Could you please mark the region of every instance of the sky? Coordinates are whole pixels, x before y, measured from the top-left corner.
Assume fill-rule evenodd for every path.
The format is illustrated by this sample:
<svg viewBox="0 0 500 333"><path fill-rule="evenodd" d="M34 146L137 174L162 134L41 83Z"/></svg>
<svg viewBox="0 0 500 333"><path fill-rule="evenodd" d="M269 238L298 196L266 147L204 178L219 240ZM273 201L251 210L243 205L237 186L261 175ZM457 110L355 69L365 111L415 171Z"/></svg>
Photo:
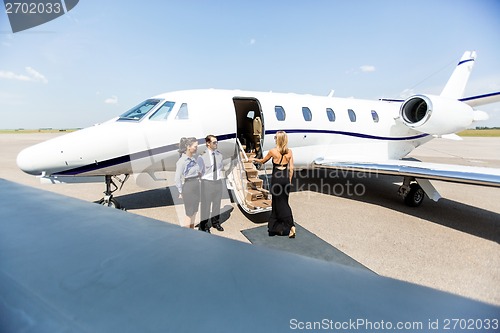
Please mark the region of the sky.
<svg viewBox="0 0 500 333"><path fill-rule="evenodd" d="M336 97L350 97L375 100L381 98L404 98L413 93L439 94L465 50L477 50L478 57L465 92L466 96L500 91L500 0L430 0L414 1L310 0L168 1L81 0L72 10L57 19L21 32L13 33L4 7L0 9L0 129L35 128L82 128L111 119L147 98L164 92L187 89L212 88L302 93L326 96L333 88ZM476 124L482 126L500 126L500 103L477 107L489 113L491 119Z"/></svg>

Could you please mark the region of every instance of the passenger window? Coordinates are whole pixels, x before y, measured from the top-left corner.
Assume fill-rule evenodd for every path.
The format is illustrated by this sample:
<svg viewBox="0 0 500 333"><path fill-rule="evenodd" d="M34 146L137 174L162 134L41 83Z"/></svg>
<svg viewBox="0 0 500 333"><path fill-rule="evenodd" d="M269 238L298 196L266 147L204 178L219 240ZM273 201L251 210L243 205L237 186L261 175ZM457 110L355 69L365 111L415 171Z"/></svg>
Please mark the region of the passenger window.
<svg viewBox="0 0 500 333"><path fill-rule="evenodd" d="M309 121L313 120L312 119L312 114L309 108L307 107L302 107L302 111L304 119L304 120Z"/></svg>
<svg viewBox="0 0 500 333"><path fill-rule="evenodd" d="M167 101L157 110L151 115L150 120L166 120L168 117L175 103L176 102Z"/></svg>
<svg viewBox="0 0 500 333"><path fill-rule="evenodd" d="M280 106L275 106L275 111L276 117L278 121L284 121L286 117L286 114L284 108Z"/></svg>
<svg viewBox="0 0 500 333"><path fill-rule="evenodd" d="M351 122L356 122L356 116L355 112L352 109L348 109L349 118Z"/></svg>
<svg viewBox="0 0 500 333"><path fill-rule="evenodd" d="M334 122L336 119L335 113L334 112L331 108L327 108L326 110L327 116L330 122Z"/></svg>
<svg viewBox="0 0 500 333"><path fill-rule="evenodd" d="M378 123L379 121L379 117L376 111L372 110L371 112L372 118L375 123Z"/></svg>
<svg viewBox="0 0 500 333"><path fill-rule="evenodd" d="M189 117L187 103L183 103L180 108L177 114L175 119L189 119Z"/></svg>

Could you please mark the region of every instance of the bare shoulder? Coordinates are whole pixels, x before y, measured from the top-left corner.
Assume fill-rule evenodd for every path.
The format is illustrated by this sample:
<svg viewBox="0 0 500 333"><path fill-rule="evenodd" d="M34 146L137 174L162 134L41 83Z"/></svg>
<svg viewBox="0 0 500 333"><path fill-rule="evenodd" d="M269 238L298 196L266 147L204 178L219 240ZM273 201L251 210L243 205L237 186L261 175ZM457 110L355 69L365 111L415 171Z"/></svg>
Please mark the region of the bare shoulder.
<svg viewBox="0 0 500 333"><path fill-rule="evenodd" d="M269 150L265 158L264 159L266 162L267 160L272 158L273 160L276 157L277 151L275 148L273 148Z"/></svg>
<svg viewBox="0 0 500 333"><path fill-rule="evenodd" d="M278 152L277 148L271 148L269 151L269 153L273 156L275 156L279 153Z"/></svg>

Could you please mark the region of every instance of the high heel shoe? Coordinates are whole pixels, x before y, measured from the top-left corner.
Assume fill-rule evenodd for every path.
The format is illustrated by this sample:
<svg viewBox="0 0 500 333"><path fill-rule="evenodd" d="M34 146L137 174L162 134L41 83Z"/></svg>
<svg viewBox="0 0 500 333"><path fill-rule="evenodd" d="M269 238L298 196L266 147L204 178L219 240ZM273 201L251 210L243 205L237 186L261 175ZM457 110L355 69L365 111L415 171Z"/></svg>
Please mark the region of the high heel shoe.
<svg viewBox="0 0 500 333"><path fill-rule="evenodd" d="M295 238L296 234L296 231L295 226L292 226L290 230L289 236L287 237L291 238Z"/></svg>

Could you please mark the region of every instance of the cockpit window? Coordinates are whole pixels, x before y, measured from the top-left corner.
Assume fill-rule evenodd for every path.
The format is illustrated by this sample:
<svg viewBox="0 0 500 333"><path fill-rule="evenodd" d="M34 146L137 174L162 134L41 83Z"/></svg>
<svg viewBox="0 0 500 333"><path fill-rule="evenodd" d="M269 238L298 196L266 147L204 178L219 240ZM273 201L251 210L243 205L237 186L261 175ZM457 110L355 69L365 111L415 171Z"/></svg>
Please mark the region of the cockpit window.
<svg viewBox="0 0 500 333"><path fill-rule="evenodd" d="M175 119L189 119L189 117L188 108L186 103L182 103L182 104L177 114Z"/></svg>
<svg viewBox="0 0 500 333"><path fill-rule="evenodd" d="M174 106L175 102L167 101L161 106L151 115L149 119L152 120L166 120Z"/></svg>
<svg viewBox="0 0 500 333"><path fill-rule="evenodd" d="M123 114L119 117L119 120L132 120L137 121L141 119L153 108L162 100L156 99L148 99Z"/></svg>

